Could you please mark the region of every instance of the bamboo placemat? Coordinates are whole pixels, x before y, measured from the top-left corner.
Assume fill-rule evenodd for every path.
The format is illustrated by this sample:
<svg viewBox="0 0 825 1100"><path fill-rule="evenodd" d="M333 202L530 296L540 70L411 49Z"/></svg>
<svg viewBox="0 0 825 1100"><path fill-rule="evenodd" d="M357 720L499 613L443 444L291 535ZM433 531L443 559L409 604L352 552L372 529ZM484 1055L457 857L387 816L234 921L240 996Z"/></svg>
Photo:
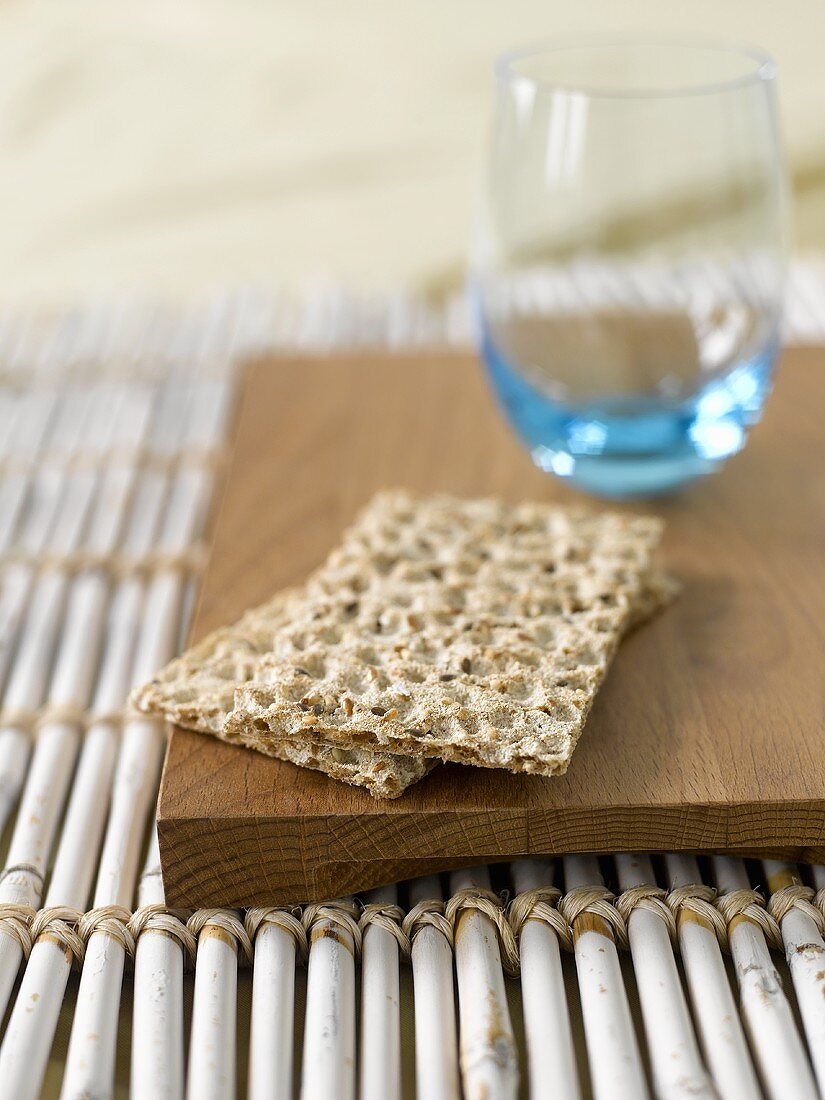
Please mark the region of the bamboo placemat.
<svg viewBox="0 0 825 1100"><path fill-rule="evenodd" d="M364 897L360 903L291 913L168 913L163 903L151 819L165 731L121 711L126 687L179 646L190 613L202 534L233 390L231 367L237 356L285 342L319 349L337 341L378 346L407 325L410 344L444 340L451 330L445 317L414 302L390 316L384 303L343 303L338 296L334 325L322 310L300 314L290 337L271 335L276 308L255 298L198 308L185 316L126 308L82 311L45 326L6 319L0 329L6 380L2 390L0 661L6 712L0 732L0 808L5 826L0 884L0 993L7 1012L0 1044L0 1098L51 1095L216 1096L288 1096L300 1087L304 1096L458 1096L459 1050L465 1094L556 1096L669 1094L793 1097L815 1096L824 1079L822 869L682 857L672 860L566 858L551 869L539 863L494 867L489 884L483 868ZM807 274L806 331L825 335L825 288ZM520 952L521 979L503 977L515 964L514 944ZM309 968L296 967L308 929ZM398 963L413 937L412 967ZM776 945L778 934L791 962L790 974ZM394 899L415 916L404 924ZM769 906L752 889L758 885L772 895ZM442 912L437 893L453 900Z"/></svg>

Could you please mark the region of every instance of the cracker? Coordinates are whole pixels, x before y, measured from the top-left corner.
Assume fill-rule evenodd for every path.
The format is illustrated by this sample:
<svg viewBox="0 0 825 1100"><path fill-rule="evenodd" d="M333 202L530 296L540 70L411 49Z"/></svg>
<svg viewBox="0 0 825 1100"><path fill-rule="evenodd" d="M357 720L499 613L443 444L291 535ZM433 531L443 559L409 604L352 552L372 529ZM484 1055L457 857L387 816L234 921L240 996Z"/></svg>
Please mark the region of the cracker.
<svg viewBox="0 0 825 1100"><path fill-rule="evenodd" d="M304 588L286 592L195 646L132 696L134 704L173 721L367 787L379 797L394 797L442 758L547 775L565 770L587 713L621 634L652 613L669 595L669 581L651 572L651 560L662 530L659 521L539 504L506 505L495 501L459 501L445 496L420 500L399 492L378 495Z"/></svg>
<svg viewBox="0 0 825 1100"><path fill-rule="evenodd" d="M233 627L219 629L171 663L154 679L134 692L131 701L140 710L160 715L169 722L237 744L242 744L271 756L318 771L349 784L364 787L377 798L395 798L434 767L438 762L358 749L351 750L299 741L262 739L255 728L227 729L226 718L232 710L235 688L255 673L260 653L266 649L274 632L288 620L289 599L296 593L287 591L244 617Z"/></svg>
<svg viewBox="0 0 825 1100"><path fill-rule="evenodd" d="M650 597L646 588L662 524L654 519L538 504L507 505L493 500L461 501L442 496L419 501L400 491L377 496L324 564L290 602L288 622L271 633L268 650L257 654L254 672L238 685L224 730L227 738L255 737L259 745L298 740L352 750L360 748L547 775L565 771L598 688L621 637Z"/></svg>

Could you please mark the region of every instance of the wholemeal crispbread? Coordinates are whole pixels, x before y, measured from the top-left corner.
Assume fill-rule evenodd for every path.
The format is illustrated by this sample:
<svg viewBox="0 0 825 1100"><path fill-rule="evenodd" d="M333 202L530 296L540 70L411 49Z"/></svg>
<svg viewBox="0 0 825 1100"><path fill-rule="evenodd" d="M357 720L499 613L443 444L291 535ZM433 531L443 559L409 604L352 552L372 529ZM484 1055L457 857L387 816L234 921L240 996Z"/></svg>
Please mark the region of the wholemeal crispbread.
<svg viewBox="0 0 825 1100"><path fill-rule="evenodd" d="M619 639L631 621L661 534L660 521L537 504L507 505L493 500L461 501L446 497L417 500L402 492L376 497L291 608L291 622L276 634L252 681L238 690L226 731L256 728L259 740L290 738L353 749L357 747L551 775L564 770Z"/></svg>
<svg viewBox="0 0 825 1100"><path fill-rule="evenodd" d="M651 581L651 559L662 528L658 521L542 505L507 506L494 501L414 500L402 492L378 496L306 586L284 600L277 624L272 622L271 604L251 613L232 631L233 663L220 658L220 643L211 655L208 674L198 651L186 655L135 698L185 725L194 723L266 752L284 752L287 746L313 746L315 750L381 750L416 758L429 757L549 774L565 769L593 698L621 634L665 597L664 589ZM202 679L214 675L226 685L215 715Z"/></svg>
<svg viewBox="0 0 825 1100"><path fill-rule="evenodd" d="M434 767L438 762L384 753L314 745L306 741L278 740L260 744L251 730L251 737L242 729L227 731L226 719L233 707L235 688L254 674L260 650L265 650L274 632L288 621L288 604L295 591L287 591L246 615L232 627L217 630L168 665L158 677L135 692L132 701L139 709L161 715L168 721L199 732L212 734L231 743L244 744L268 755L321 772L341 781L368 789L377 798L395 798Z"/></svg>

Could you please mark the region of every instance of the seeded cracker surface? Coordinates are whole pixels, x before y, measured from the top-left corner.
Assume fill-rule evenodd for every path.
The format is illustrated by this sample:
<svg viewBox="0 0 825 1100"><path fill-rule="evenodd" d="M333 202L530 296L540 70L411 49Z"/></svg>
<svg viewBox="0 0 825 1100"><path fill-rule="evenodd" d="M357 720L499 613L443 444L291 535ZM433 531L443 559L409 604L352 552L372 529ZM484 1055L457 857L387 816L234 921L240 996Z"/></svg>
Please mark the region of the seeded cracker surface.
<svg viewBox="0 0 825 1100"><path fill-rule="evenodd" d="M285 594L202 642L134 695L134 703L177 722L366 785L378 796L393 797L427 771L426 757L549 775L565 771L592 702L622 634L669 596L666 582L650 566L662 530L658 520L537 504L507 505L493 500L461 501L446 496L417 500L402 492L380 494L362 513L341 544L303 588Z"/></svg>

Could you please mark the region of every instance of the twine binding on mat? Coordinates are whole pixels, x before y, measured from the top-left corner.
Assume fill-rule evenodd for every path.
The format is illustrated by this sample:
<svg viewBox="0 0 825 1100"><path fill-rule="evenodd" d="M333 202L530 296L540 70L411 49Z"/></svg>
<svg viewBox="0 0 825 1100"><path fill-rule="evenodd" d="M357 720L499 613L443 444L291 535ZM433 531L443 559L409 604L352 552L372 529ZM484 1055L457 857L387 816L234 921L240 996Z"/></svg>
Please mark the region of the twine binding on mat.
<svg viewBox="0 0 825 1100"><path fill-rule="evenodd" d="M359 910L355 903L342 900L334 900L321 903L314 903L304 907L301 917L301 921L310 943L323 928L324 924L349 935L356 959L360 958L362 942L362 931L357 921Z"/></svg>
<svg viewBox="0 0 825 1100"><path fill-rule="evenodd" d="M136 944L143 932L153 932L167 935L177 941L183 952L185 961L190 967L194 968L197 946L196 938L178 911L169 910L165 905L154 903L140 908L133 913L128 923L129 930Z"/></svg>
<svg viewBox="0 0 825 1100"><path fill-rule="evenodd" d="M668 895L666 890L652 885L639 885L626 890L615 899L615 908L623 920L626 928L629 924L632 912L639 909L648 911L657 917L665 924L672 944L677 945L677 932L676 919L672 910L667 903Z"/></svg>
<svg viewBox="0 0 825 1100"><path fill-rule="evenodd" d="M124 726L131 722L159 722L157 718L137 710L129 705L111 710L95 710L87 709L71 703L47 704L40 708L8 708L0 709L0 728L18 730L34 736L47 726L70 724L83 732L93 726L106 724Z"/></svg>
<svg viewBox="0 0 825 1100"><path fill-rule="evenodd" d="M117 446L89 451L71 451L45 450L30 458L7 456L0 460L0 477L28 477L49 469L59 473L94 472L116 468L134 469L135 472L150 471L167 476L183 469L217 471L226 462L226 449L222 447L201 447L191 444L183 448L166 451L143 447Z"/></svg>
<svg viewBox="0 0 825 1100"><path fill-rule="evenodd" d="M295 912L301 913L299 906L294 910L278 907L255 907L247 910L244 920L245 929L253 946L259 931L263 925L269 925L277 927L293 937L295 945L297 960L302 963L306 961L308 954L308 946L306 929Z"/></svg>
<svg viewBox="0 0 825 1100"><path fill-rule="evenodd" d="M507 917L515 940L518 944L524 926L529 920L541 921L553 930L563 947L569 951L574 950L570 927L557 907L562 894L561 890L555 887L542 887L520 893L513 898L508 907Z"/></svg>
<svg viewBox="0 0 825 1100"><path fill-rule="evenodd" d="M491 891L473 887L468 887L456 892L447 902L445 908L445 916L452 925L455 937L461 913L474 910L480 912L490 920L497 929L504 971L512 976L519 973L519 955L516 940L506 916L504 899Z"/></svg>
<svg viewBox="0 0 825 1100"><path fill-rule="evenodd" d="M362 909L358 924L363 936L369 926L379 927L389 934L396 940L402 958L409 959L411 952L411 943L408 935L403 928L404 911L398 904L364 903Z"/></svg>
<svg viewBox="0 0 825 1100"><path fill-rule="evenodd" d="M573 932L577 918L585 914L601 918L610 929L620 947L627 948L628 940L625 918L614 905L615 896L608 888L595 887L578 887L566 893L559 901L559 909Z"/></svg>
<svg viewBox="0 0 825 1100"><path fill-rule="evenodd" d="M742 889L718 896L715 902L726 922L729 934L734 921L738 919L746 919L761 929L770 947L779 950L783 948L782 936L776 920L766 909L764 897L759 891L752 889Z"/></svg>
<svg viewBox="0 0 825 1100"><path fill-rule="evenodd" d="M717 892L713 887L702 884L688 884L671 889L667 897L667 903L678 924L681 913L690 913L712 929L722 950L727 952L729 948L728 942L727 923L715 904Z"/></svg>
<svg viewBox="0 0 825 1100"><path fill-rule="evenodd" d="M813 899L813 904L823 916L823 920L825 921L825 887L816 892Z"/></svg>
<svg viewBox="0 0 825 1100"><path fill-rule="evenodd" d="M825 937L825 913L818 905L818 896L813 889L799 883L795 883L782 888L772 894L768 902L768 912L780 928L784 918L790 910L795 908L804 913L815 925L820 936Z"/></svg>
<svg viewBox="0 0 825 1100"><path fill-rule="evenodd" d="M48 936L59 944L67 954L74 966L79 969L82 965L85 954L86 941L78 928L84 914L78 909L68 906L54 906L42 909L37 913L31 924L30 933L32 948L43 936Z"/></svg>
<svg viewBox="0 0 825 1100"><path fill-rule="evenodd" d="M38 884L41 889L44 882L44 874L33 864L20 862L6 867L0 874L0 884L8 881L14 881L16 876L23 876L34 879ZM2 913L2 904L0 904L0 913Z"/></svg>
<svg viewBox="0 0 825 1100"><path fill-rule="evenodd" d="M239 952L240 961L245 965L251 965L253 957L253 950L251 941L237 911L227 909L209 908L196 911L192 914L187 922L187 929L197 942L203 932L209 929L217 929L224 933L233 940Z"/></svg>
<svg viewBox="0 0 825 1100"><path fill-rule="evenodd" d="M298 907L252 907L241 918L236 910L203 909L188 916L159 903L143 906L132 912L121 906L102 906L85 913L64 905L37 910L27 904L0 903L0 932L17 939L26 960L36 940L48 933L70 953L76 965L82 963L88 939L100 931L117 940L129 960L134 958L137 942L144 932L163 933L178 941L188 965L194 964L199 936L207 928L218 928L237 945L241 965L251 965L255 940L263 925L275 925L294 938L297 962L305 964L313 934L326 924L349 936L356 958L360 958L364 933L373 924L394 937L402 958L409 959L416 939L425 926L437 930L452 948L459 919L465 911L478 911L495 925L505 972L512 977L520 972L519 939L528 921L540 921L553 930L563 950L575 950L575 922L585 913L603 919L621 950L629 948L628 927L633 911L643 909L654 914L664 923L674 947L678 951L678 922L682 913L691 913L713 930L721 948L729 953L729 933L734 921L745 919L759 927L771 949L782 951L781 921L795 907L812 919L820 935L825 934L825 893L797 883L777 891L767 904L759 891L750 889L719 895L711 886L691 883L668 891L652 885L635 886L617 896L604 887L576 887L565 893L550 886L522 892L508 902L506 896L472 887L457 891L446 903L434 899L421 901L405 913L400 905L335 900ZM34 867L20 864L6 869L3 879L17 874L31 876L42 883L43 875Z"/></svg>
<svg viewBox="0 0 825 1100"><path fill-rule="evenodd" d="M94 934L101 933L105 934L119 943L128 958L133 960L135 952L135 940L129 926L132 913L123 906L113 905L105 905L93 909L83 915L78 922L78 933L86 944Z"/></svg>
<svg viewBox="0 0 825 1100"><path fill-rule="evenodd" d="M190 573L202 573L207 557L207 549L201 544L196 544L181 551L155 550L140 556L130 556L120 551L101 553L85 550L81 550L66 554L34 553L7 553L0 556L0 567L21 566L37 571L50 571L69 576L82 572L106 572L113 580L121 580L133 577L145 578L153 574L173 570L179 570Z"/></svg>
<svg viewBox="0 0 825 1100"><path fill-rule="evenodd" d="M409 940L412 949L419 934L426 927L434 928L443 935L451 949L453 945L453 926L445 915L445 906L442 900L426 899L419 902L408 911L402 922L402 928Z"/></svg>
<svg viewBox="0 0 825 1100"><path fill-rule="evenodd" d="M32 947L31 927L37 911L29 905L7 902L0 904L0 931L18 942L25 960L28 960Z"/></svg>

